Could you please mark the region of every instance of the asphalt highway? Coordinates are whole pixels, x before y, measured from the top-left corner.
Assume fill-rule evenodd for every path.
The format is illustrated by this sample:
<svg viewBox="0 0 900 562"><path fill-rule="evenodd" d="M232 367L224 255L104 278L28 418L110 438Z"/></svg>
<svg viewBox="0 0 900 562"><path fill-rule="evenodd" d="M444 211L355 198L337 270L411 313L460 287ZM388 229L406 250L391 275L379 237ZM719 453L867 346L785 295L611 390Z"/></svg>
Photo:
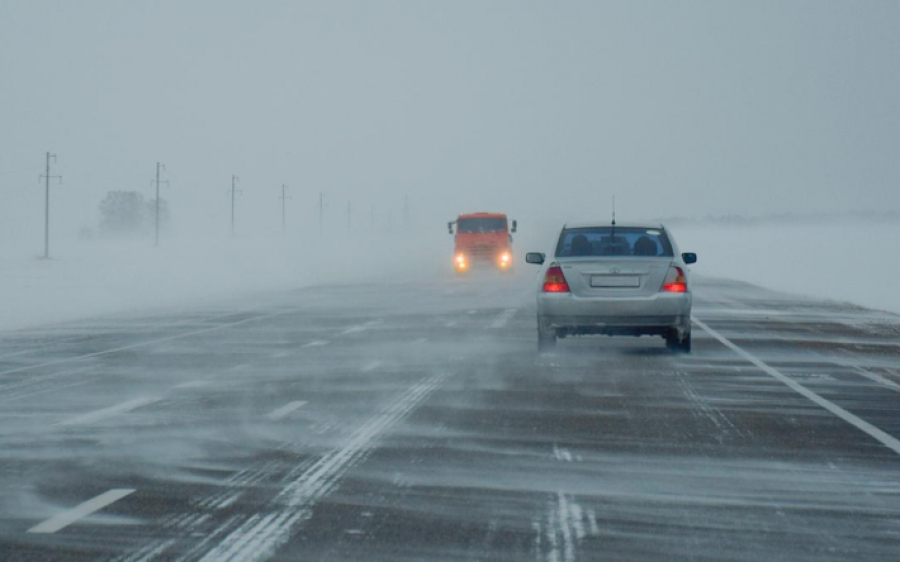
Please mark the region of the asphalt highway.
<svg viewBox="0 0 900 562"><path fill-rule="evenodd" d="M455 560L571 562L576 560L895 561L900 557L900 316L784 294L728 280L696 280L692 355L673 355L659 338L569 338L552 353L537 353L532 272L523 268L517 275L305 288L200 306L106 317L0 335L0 561L84 560L295 560L340 561Z"/></svg>

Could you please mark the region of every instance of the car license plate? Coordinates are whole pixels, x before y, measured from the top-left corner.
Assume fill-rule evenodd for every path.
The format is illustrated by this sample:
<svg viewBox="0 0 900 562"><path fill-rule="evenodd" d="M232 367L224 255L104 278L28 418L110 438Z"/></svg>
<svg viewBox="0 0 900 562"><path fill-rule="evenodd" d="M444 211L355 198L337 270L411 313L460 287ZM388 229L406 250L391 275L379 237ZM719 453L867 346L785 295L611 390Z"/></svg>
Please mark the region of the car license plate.
<svg viewBox="0 0 900 562"><path fill-rule="evenodd" d="M591 276L591 287L610 288L635 288L640 286L640 280L638 276L616 276L603 275L599 276Z"/></svg>

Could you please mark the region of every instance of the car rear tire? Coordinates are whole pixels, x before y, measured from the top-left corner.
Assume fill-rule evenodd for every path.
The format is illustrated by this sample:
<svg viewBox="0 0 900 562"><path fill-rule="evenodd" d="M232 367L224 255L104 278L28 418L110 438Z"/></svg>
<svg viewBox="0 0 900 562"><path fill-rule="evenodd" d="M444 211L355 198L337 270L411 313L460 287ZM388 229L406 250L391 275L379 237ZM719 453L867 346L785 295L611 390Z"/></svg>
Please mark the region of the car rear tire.
<svg viewBox="0 0 900 562"><path fill-rule="evenodd" d="M692 348L691 334L689 332L680 338L677 331L673 330L670 334L666 336L666 342L667 348L676 353L690 353Z"/></svg>
<svg viewBox="0 0 900 562"><path fill-rule="evenodd" d="M540 322L538 328L538 350L542 352L555 349L557 340L557 336L555 331L545 331L540 328Z"/></svg>

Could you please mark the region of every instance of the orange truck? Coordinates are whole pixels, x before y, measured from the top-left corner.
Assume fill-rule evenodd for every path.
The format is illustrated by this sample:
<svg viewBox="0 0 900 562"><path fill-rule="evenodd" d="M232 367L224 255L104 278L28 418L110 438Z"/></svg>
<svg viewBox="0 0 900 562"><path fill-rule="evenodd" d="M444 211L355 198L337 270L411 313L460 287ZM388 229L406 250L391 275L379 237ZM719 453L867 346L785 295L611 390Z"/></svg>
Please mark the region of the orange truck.
<svg viewBox="0 0 900 562"><path fill-rule="evenodd" d="M478 212L480 213L460 214L456 220L448 223L449 234L455 235L454 266L458 273L465 273L474 267L489 266L508 271L512 266L513 259L511 234L516 232L518 221L509 221L506 214Z"/></svg>

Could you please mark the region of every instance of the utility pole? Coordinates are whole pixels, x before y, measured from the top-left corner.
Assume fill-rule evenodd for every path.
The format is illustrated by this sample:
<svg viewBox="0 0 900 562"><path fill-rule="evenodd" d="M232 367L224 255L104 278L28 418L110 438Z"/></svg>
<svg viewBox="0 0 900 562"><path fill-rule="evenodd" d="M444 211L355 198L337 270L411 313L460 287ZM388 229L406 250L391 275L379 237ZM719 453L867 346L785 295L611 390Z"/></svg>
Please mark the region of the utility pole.
<svg viewBox="0 0 900 562"><path fill-rule="evenodd" d="M156 175L155 184L156 188L155 211L155 247L159 246L160 215L160 195L159 188L161 183L169 184L169 180L160 180L160 174L161 170L165 170L165 165L157 161L156 168Z"/></svg>
<svg viewBox="0 0 900 562"><path fill-rule="evenodd" d="M286 192L287 186L284 184L282 184L282 194L280 198L282 202L282 231L283 237L286 236L286 213L285 209L286 205L286 200L290 199L290 197L286 196Z"/></svg>
<svg viewBox="0 0 900 562"><path fill-rule="evenodd" d="M45 180L45 238L44 259L49 259L49 184L51 178L55 178L62 182L62 177L57 175L50 175L50 165L51 157L55 163L56 161L56 155L48 152L46 154L46 161L45 174L40 176L39 177L39 182L41 178Z"/></svg>
<svg viewBox="0 0 900 562"><path fill-rule="evenodd" d="M239 180L239 177L235 175L232 175L231 198L231 234L233 238L235 231L235 196L237 192L242 193L242 190L237 190L236 185Z"/></svg>

